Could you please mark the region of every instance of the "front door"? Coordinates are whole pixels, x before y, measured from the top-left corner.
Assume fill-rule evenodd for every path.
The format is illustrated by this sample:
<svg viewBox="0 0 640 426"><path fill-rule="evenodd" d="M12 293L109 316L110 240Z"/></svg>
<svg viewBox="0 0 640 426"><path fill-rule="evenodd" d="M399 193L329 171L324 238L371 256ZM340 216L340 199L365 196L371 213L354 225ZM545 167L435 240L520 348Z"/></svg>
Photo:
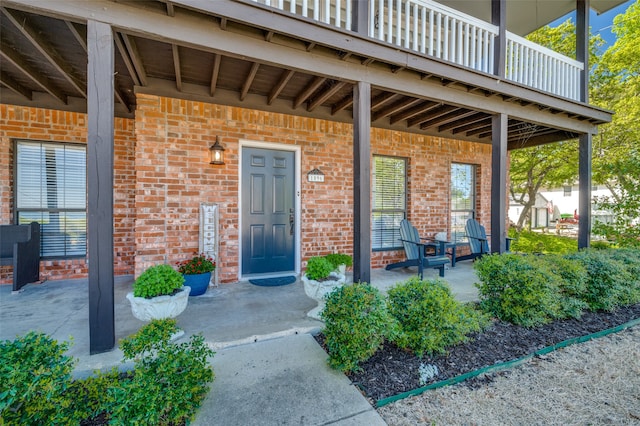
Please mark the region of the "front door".
<svg viewBox="0 0 640 426"><path fill-rule="evenodd" d="M295 212L294 208L295 180L295 152L245 147L242 150L242 231L242 275L284 272L293 272L295 267Z"/></svg>

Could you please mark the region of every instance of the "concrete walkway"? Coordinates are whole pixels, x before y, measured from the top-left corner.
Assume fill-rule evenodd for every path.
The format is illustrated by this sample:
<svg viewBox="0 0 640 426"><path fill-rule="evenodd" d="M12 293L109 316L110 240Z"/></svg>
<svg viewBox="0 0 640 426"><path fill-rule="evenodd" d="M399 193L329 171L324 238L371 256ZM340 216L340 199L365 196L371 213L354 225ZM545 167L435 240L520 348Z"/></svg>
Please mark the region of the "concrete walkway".
<svg viewBox="0 0 640 426"><path fill-rule="evenodd" d="M204 296L190 297L187 309L176 319L187 335L202 333L206 341L217 353L212 361L216 377L209 395L197 418L196 425L287 425L375 425L384 423L358 390L344 375L329 368L326 362L327 356L310 334L321 330L322 323L305 316L317 304L305 295L300 280L293 284L280 287L258 287L246 282L222 285L217 288L210 288ZM69 280L27 285L20 294L11 294L11 286L0 286L0 340L10 340L31 330L41 331L60 341L74 340L68 353L78 359L76 374L83 377L95 370L121 365L122 354L119 349L93 356L89 355L88 280ZM134 318L125 296L131 289L133 277L115 277L115 328L117 341L135 332L145 324ZM477 291L473 285L476 279L471 262L463 262L446 271L446 277L457 300L468 301L477 299ZM416 274L412 269L391 271L372 270L372 284L384 292L395 284ZM424 278L437 278L436 270L427 270Z"/></svg>

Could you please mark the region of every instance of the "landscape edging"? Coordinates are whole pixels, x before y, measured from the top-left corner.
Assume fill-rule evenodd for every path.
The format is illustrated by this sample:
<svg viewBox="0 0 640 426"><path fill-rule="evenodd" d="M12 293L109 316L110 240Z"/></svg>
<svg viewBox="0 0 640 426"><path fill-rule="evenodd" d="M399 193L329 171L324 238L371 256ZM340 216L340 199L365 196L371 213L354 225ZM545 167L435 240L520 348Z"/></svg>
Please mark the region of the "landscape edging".
<svg viewBox="0 0 640 426"><path fill-rule="evenodd" d="M553 345L545 347L536 351L531 354L509 361L481 368L470 372L409 391L388 397L377 401L375 407L379 408L389 404L411 396L419 395L429 390L459 383L463 381L483 374L505 370L521 365L536 356L544 355L554 351L574 344L581 343L606 336L610 334L619 332L627 328L640 324L640 317L612 328L582 336L568 339Z"/></svg>

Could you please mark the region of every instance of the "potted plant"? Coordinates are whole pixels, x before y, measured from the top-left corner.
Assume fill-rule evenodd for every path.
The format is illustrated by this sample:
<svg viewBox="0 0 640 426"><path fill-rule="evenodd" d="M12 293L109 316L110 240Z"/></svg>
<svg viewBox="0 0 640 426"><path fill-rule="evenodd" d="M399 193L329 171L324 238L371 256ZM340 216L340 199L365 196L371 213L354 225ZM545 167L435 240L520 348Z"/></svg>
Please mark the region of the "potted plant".
<svg viewBox="0 0 640 426"><path fill-rule="evenodd" d="M335 289L341 286L345 283L346 279L345 275L335 271L336 267L325 257L321 256L312 257L308 260L305 274L302 279L306 295L318 302L318 306L307 313L308 316L320 320L320 314L324 309L326 296Z"/></svg>
<svg viewBox="0 0 640 426"><path fill-rule="evenodd" d="M183 276L169 265L162 264L153 266L144 271L135 281L133 285L133 292L128 293L126 297L130 301L134 317L146 322L155 319L174 318L186 309L189 294L191 289L187 286L183 286L184 280Z"/></svg>
<svg viewBox="0 0 640 426"><path fill-rule="evenodd" d="M353 263L352 257L346 254L342 253L332 253L325 256L325 257L333 266L335 270L344 275L347 267L351 267Z"/></svg>
<svg viewBox="0 0 640 426"><path fill-rule="evenodd" d="M216 269L216 264L211 257L206 256L204 253L200 253L190 259L183 261L177 263L178 272L182 274L185 281L185 285L191 287L191 296L198 296L205 293L209 285L211 278L211 273Z"/></svg>

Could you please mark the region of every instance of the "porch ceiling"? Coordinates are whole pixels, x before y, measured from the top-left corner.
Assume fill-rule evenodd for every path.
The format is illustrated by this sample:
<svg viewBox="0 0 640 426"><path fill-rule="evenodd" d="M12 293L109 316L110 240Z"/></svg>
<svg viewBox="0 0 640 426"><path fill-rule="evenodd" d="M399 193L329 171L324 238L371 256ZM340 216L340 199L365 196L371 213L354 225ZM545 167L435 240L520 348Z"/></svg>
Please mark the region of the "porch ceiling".
<svg viewBox="0 0 640 426"><path fill-rule="evenodd" d="M371 44L371 49L345 49L338 45L313 41L314 33L303 33L305 37L295 37L285 31L267 30L250 15L245 21L233 19L233 10L228 16L178 7L177 2L148 0L82 2L85 9L77 15L60 11L81 5L65 5L63 1L49 0L36 7L34 0L6 0L0 10L0 93L3 103L86 112L87 70L86 25L80 18L102 8L117 18L143 22L142 15L157 20L158 33L153 34L142 26L125 26L113 24L116 44L115 81L116 116L132 117L136 107L136 93L147 93L346 122L352 122L353 87L358 73L372 78L371 126L491 144L491 115L501 111L509 113L509 149L573 138L610 119L609 113L552 96L440 62L423 66L424 59L409 57L406 53L362 39L341 39L357 46ZM195 32L207 25L220 50L184 39L172 38L169 26L165 37L162 24L178 19ZM224 48L224 43L241 47L247 41L254 44L255 57ZM379 52L385 49L398 55L404 62L382 60ZM286 50L299 54L301 65L282 57ZM332 63L314 73L313 66L318 60ZM239 2L237 13L250 6L257 14L265 11ZM318 36L337 32L319 27Z"/></svg>

